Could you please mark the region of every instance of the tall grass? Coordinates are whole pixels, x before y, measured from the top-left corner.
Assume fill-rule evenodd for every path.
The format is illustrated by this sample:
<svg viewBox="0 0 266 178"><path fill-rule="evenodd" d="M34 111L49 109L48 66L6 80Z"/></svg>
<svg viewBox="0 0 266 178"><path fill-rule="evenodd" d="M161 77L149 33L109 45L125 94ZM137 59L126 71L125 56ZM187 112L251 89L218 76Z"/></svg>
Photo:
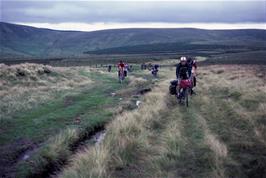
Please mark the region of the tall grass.
<svg viewBox="0 0 266 178"><path fill-rule="evenodd" d="M124 106L127 102L132 105L131 95L135 94L138 90L145 86L145 84L150 85L151 81L146 80L139 77L131 77L121 86L116 80L116 74L112 73L111 74L101 70L79 67L66 69L64 68L51 68L56 72L62 70L58 77L64 76L69 73L75 74L69 77L74 81L78 79L88 79L87 88L83 89L84 85L74 84L71 94L62 90L63 94L59 99L50 100L49 103L40 106L29 112L21 113L19 117L15 117L10 125L18 131L13 133L11 129L7 130L0 140L8 144L18 136L23 135L22 140L25 136L35 142L39 142L38 147L29 153L29 157L25 160L18 159L14 166L18 167L17 177L44 177L53 174L53 172L59 170L64 164L68 163L73 154L76 153L77 146L84 139L89 139L89 135L93 132L95 128L101 127L113 118L113 114L120 113L115 111L121 106L122 110L131 109ZM123 102L119 102L119 97L123 97ZM122 154L126 157L130 157L126 152ZM111 96L112 92L116 92L115 96ZM18 85L24 85L23 81ZM94 85L92 88L90 84ZM93 81L98 81L93 83Z"/></svg>
<svg viewBox="0 0 266 178"><path fill-rule="evenodd" d="M263 168L265 168L264 156L266 148L265 126L266 106L265 66L229 66L218 65L199 68L198 85L196 89L197 95L190 97L190 107L186 108L178 105L174 96L168 95L168 86L170 79L174 78L175 69L160 69L160 78L151 92L138 99L142 101L138 109L125 112L123 107L117 109L115 118L107 125L105 138L97 145L87 147L74 154L72 150L73 143L77 142L84 133L76 128L70 128L49 139L28 162L20 166L19 175L23 177L35 175L49 165L53 165L51 169L59 178L109 177L236 177L263 176ZM80 77L70 77L73 83L73 87L79 87L79 79L101 80L105 85L104 89L98 88L93 99L101 93L110 92L110 89L123 89L115 92L115 96L129 99L129 95L136 94L136 90L151 86L152 79L146 71L139 72L127 81L128 87L114 85L110 86L112 82L105 76L106 72L97 69L75 68L69 73L65 68L53 68L56 77L50 76L49 84L45 85L46 90L57 87L56 83L62 79L61 84L67 84L68 74ZM78 95L79 104L85 104L83 109L92 104L84 99L84 95L88 100L89 94ZM55 173L57 169L70 157L70 162L62 171ZM96 120L90 120L89 124L95 125L106 120L96 117ZM31 79L22 80L22 85L39 88L30 84ZM8 80L4 80L11 88L16 85ZM58 115L64 116L74 114L66 112ZM81 118L86 118L93 113L89 112ZM102 99L97 98L96 103L101 104ZM116 73L111 73L112 77L116 77ZM44 79L40 77L37 81Z"/></svg>
<svg viewBox="0 0 266 178"><path fill-rule="evenodd" d="M266 165L259 161L260 166L251 166L250 160L260 160L261 155L265 154L265 152L260 150L264 148L266 137L261 133L265 133L265 124L258 124L259 119L265 116L265 112L260 110L259 107L265 105L265 76L260 75L265 71L265 66L239 66L235 65L231 66L226 66L218 65L212 67L214 71L204 70L205 75L200 76L201 93L202 93L198 104L201 112L202 113L209 128L208 130L219 140L220 144L213 143L211 147L215 152L217 156L215 158L219 168L218 170L223 170L224 177L229 177L258 176L264 176L259 170ZM253 151L249 150L250 145L254 145L254 150L258 153L254 155ZM213 141L210 136L209 141ZM247 148L247 150L243 150L242 148ZM228 165L232 166L229 169ZM218 146L216 150L216 145Z"/></svg>
<svg viewBox="0 0 266 178"><path fill-rule="evenodd" d="M135 111L124 113L118 116L108 125L106 136L102 143L98 146L91 147L75 156L74 157L71 164L58 174L60 178L91 177L218 177L238 177L249 176L253 174L261 175L259 165L263 167L264 165L259 157L265 153L261 148L265 148L265 124L262 118L265 116L265 77L259 74L262 72L259 66L211 66L212 70L208 67L200 68L198 80L200 85L197 88L198 95L192 97L190 107L187 109L177 105L175 99L167 94L168 84L169 80L159 82L156 88L150 93L145 96L141 107ZM250 150L250 145L254 145L259 153L255 154L241 149L243 147ZM252 159L259 160L258 167L249 165ZM171 73L164 71L169 77L174 77L174 71ZM247 169L242 168L244 165L251 166Z"/></svg>
<svg viewBox="0 0 266 178"><path fill-rule="evenodd" d="M137 110L131 111L133 112L124 113L116 118L108 126L106 136L100 146L96 146L84 152L82 152L75 157L71 166L65 169L63 173L58 176L61 177L108 177L116 169L123 169L132 164L137 164L138 158L143 157L144 160L146 155L147 155L151 149L151 145L149 143L149 137L152 131L151 127L154 122L154 118L158 118L161 112L168 109L167 108L165 101L167 93L163 92L161 87L158 87L151 93L144 97L144 101L145 105L143 105Z"/></svg>
<svg viewBox="0 0 266 178"><path fill-rule="evenodd" d="M25 111L33 108L39 105L47 102L57 98L60 93L90 85L93 82L88 78L78 74L80 70L85 70L87 69L76 68L72 68L54 67L38 64L34 64L26 63L22 64L9 66L2 64L0 66L0 95L1 99L0 102L1 108L0 119L11 119L19 112Z"/></svg>

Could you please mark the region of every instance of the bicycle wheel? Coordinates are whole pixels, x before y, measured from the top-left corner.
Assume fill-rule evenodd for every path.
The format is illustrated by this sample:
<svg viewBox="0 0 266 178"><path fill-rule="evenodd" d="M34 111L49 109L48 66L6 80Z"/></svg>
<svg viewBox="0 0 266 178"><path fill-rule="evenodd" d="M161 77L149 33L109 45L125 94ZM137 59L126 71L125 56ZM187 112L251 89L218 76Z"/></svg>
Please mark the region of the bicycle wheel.
<svg viewBox="0 0 266 178"><path fill-rule="evenodd" d="M185 89L184 93L185 91L185 101L187 108L188 106L188 89Z"/></svg>

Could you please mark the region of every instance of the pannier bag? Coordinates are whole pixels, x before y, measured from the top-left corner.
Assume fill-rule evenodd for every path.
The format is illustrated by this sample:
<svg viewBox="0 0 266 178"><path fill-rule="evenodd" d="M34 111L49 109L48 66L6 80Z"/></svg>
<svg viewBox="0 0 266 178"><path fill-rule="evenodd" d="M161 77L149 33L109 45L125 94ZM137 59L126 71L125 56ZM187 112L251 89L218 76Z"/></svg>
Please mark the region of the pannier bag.
<svg viewBox="0 0 266 178"><path fill-rule="evenodd" d="M169 82L171 83L169 84L177 86L178 84L178 80L173 80Z"/></svg>
<svg viewBox="0 0 266 178"><path fill-rule="evenodd" d="M178 84L178 80L172 80L171 82L170 80L169 93L172 95L176 95L177 93L176 88Z"/></svg>
<svg viewBox="0 0 266 178"><path fill-rule="evenodd" d="M180 87L183 88L188 88L192 86L191 80L187 79L185 80L181 80L180 83Z"/></svg>

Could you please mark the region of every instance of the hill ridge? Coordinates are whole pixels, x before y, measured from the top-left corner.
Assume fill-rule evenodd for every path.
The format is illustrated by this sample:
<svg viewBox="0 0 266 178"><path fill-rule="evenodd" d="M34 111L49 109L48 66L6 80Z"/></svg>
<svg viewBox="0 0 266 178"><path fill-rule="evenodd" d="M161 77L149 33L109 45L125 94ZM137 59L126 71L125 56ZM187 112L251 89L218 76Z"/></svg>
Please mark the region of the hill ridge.
<svg viewBox="0 0 266 178"><path fill-rule="evenodd" d="M125 47L132 47L142 45L167 44L174 43L184 43L188 45L192 44L211 45L251 46L266 47L266 30L256 30L252 29L244 30L208 30L189 28L139 28L117 29L104 30L88 32L80 31L64 31L20 25L3 22L0 22L0 42L1 58L38 57L55 57L78 56L85 56L84 52L96 51L100 52L101 50ZM142 53L146 53L146 49L143 49Z"/></svg>

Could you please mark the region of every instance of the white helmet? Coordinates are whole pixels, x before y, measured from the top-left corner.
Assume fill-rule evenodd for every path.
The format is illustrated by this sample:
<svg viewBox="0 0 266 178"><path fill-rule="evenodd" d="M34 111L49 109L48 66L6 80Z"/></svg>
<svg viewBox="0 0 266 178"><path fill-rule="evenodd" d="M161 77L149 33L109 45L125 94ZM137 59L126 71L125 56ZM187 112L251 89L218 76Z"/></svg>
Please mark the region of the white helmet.
<svg viewBox="0 0 266 178"><path fill-rule="evenodd" d="M185 58L184 56L180 58L180 60L181 62L186 61L187 61L186 56Z"/></svg>

